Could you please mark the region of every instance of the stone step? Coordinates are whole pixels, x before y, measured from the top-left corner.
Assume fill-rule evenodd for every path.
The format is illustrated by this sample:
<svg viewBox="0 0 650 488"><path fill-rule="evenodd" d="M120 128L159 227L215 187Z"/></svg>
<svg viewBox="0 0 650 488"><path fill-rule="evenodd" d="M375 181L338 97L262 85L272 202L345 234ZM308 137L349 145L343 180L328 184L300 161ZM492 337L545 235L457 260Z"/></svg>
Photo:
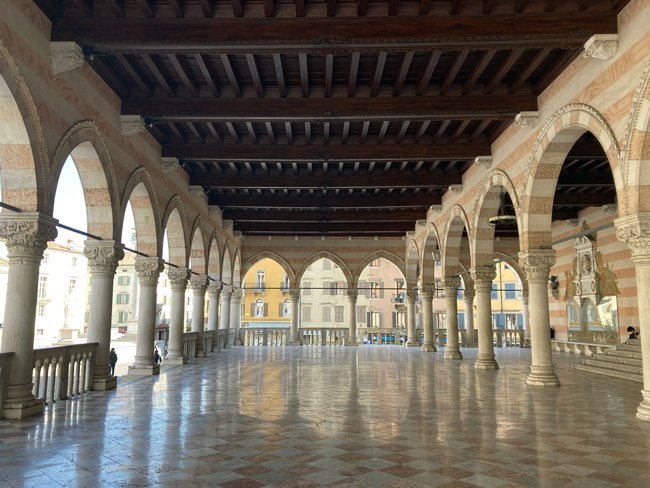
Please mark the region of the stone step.
<svg viewBox="0 0 650 488"><path fill-rule="evenodd" d="M640 374L635 374L628 372L619 371L611 369L607 369L599 367L590 366L585 364L580 365L574 365L574 369L580 371L588 372L617 378L636 382L643 383L643 376Z"/></svg>
<svg viewBox="0 0 650 488"><path fill-rule="evenodd" d="M604 355L610 357L625 358L633 360L637 360L642 361L642 356L640 351L638 352L625 350L615 349L610 349L612 350L606 351Z"/></svg>
<svg viewBox="0 0 650 488"><path fill-rule="evenodd" d="M618 350L627 351L641 352L641 345L640 340L632 340L625 343L620 344L616 345Z"/></svg>
<svg viewBox="0 0 650 488"><path fill-rule="evenodd" d="M591 357L591 359L606 363L609 362L613 363L626 364L641 367L642 365L642 359L635 357L621 356L613 354L596 354Z"/></svg>
<svg viewBox="0 0 650 488"><path fill-rule="evenodd" d="M604 360L591 358L583 360L583 365L585 365L608 370L613 370L642 375L642 370L641 366L632 365L613 362L609 362Z"/></svg>
<svg viewBox="0 0 650 488"><path fill-rule="evenodd" d="M137 333L126 333L120 337L113 340L123 342L121 341L132 342L136 342L137 337Z"/></svg>

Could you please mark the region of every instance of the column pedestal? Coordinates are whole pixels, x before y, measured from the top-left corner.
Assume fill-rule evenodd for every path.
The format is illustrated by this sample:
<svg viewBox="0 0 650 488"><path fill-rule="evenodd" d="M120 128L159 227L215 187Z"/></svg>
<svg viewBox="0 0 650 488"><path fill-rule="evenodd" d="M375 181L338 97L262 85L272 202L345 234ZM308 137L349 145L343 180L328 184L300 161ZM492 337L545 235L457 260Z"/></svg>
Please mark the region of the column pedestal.
<svg viewBox="0 0 650 488"><path fill-rule="evenodd" d="M459 347L458 336L457 296L460 283L460 277L448 277L444 279L444 291L446 302L446 314L447 336L447 342L444 353L444 359L464 359Z"/></svg>
<svg viewBox="0 0 650 488"><path fill-rule="evenodd" d="M358 290L352 289L348 289L347 294L349 314L348 317L348 338L344 345L348 346L358 346L356 316L356 304L358 296Z"/></svg>
<svg viewBox="0 0 650 488"><path fill-rule="evenodd" d="M435 291L435 286L429 285L424 285L421 290L421 294L423 310L423 318L424 340L422 348L422 352L436 352L437 350L434 343L433 320L433 307L432 302L433 294Z"/></svg>
<svg viewBox="0 0 650 488"><path fill-rule="evenodd" d="M167 272L172 292L171 299L171 305L168 352L165 361L165 365L181 365L187 363L187 359L184 355L183 341L184 329L185 303L185 297L188 280L190 276L190 271L186 268L169 268Z"/></svg>
<svg viewBox="0 0 650 488"><path fill-rule="evenodd" d="M205 350L203 333L204 329L205 294L208 283L208 277L205 275L191 275L189 282L189 287L193 290L191 331L198 333L196 348L197 347L196 357L200 358L204 358L207 354Z"/></svg>
<svg viewBox="0 0 650 488"><path fill-rule="evenodd" d="M482 266L471 269L471 272L476 293L477 303L478 329L478 352L474 367L478 369L498 369L498 364L495 359L493 341L491 299L492 282L496 276L494 266Z"/></svg>
<svg viewBox="0 0 650 488"><path fill-rule="evenodd" d="M415 304L417 296L417 292L411 289L406 291L407 305L407 333L408 337L406 347L419 347L419 342L416 337L415 310Z"/></svg>

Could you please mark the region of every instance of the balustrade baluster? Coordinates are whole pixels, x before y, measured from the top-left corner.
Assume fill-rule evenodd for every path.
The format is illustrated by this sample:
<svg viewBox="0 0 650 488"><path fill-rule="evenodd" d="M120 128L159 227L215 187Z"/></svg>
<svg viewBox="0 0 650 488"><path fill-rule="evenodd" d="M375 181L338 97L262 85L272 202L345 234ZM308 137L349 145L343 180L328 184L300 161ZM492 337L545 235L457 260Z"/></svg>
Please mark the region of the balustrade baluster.
<svg viewBox="0 0 650 488"><path fill-rule="evenodd" d="M41 398L39 394L40 380L41 370L41 366L40 362L37 362L34 368L33 379L33 394L35 398Z"/></svg>

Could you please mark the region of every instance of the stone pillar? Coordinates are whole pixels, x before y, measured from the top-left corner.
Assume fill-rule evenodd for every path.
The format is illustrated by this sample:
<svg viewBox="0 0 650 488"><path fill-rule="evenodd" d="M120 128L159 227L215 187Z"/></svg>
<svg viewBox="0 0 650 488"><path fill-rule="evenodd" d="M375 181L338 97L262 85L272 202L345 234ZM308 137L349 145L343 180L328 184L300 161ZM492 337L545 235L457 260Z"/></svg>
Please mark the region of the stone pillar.
<svg viewBox="0 0 650 488"><path fill-rule="evenodd" d="M481 266L470 269L472 276L476 293L477 303L478 335L478 352L474 367L480 369L498 369L498 364L495 359L493 341L491 299L492 283L496 275L494 266Z"/></svg>
<svg viewBox="0 0 650 488"><path fill-rule="evenodd" d="M230 305L232 294L234 290L232 286L224 284L222 289L221 298L221 318L220 329L227 331L224 343L224 348L228 346L230 338L230 334L229 330L230 324Z"/></svg>
<svg viewBox="0 0 650 488"><path fill-rule="evenodd" d="M529 291L525 288L522 292L522 314L524 331L524 335L525 343L528 342L529 344L531 336L529 324L529 313L528 309L529 297Z"/></svg>
<svg viewBox="0 0 650 488"><path fill-rule="evenodd" d="M134 364L129 367L129 375L140 376L154 375L159 374L159 365L154 364L153 355L153 349L155 337L156 303L156 289L160 273L164 270L163 261L156 257L143 257L138 256L134 265L138 276L140 291L138 310L138 327L136 343L136 352Z"/></svg>
<svg viewBox="0 0 650 488"><path fill-rule="evenodd" d="M650 213L642 213L642 214L619 218L615 220L618 238L627 243L631 251L631 258L635 268L638 303L638 329L641 333L639 337L641 343L643 379L642 400L637 408L636 417L641 420L650 421L650 302L647 298L650 294Z"/></svg>
<svg viewBox="0 0 650 488"><path fill-rule="evenodd" d="M230 327L234 334L232 343L235 345L242 346L240 335L241 313L241 302L243 295L242 289L234 289L231 299L230 308Z"/></svg>
<svg viewBox="0 0 650 488"><path fill-rule="evenodd" d="M444 354L444 359L462 359L463 357L459 347L458 336L457 296L460 283L460 277L446 277L443 281L445 300L446 298L446 308L447 342Z"/></svg>
<svg viewBox="0 0 650 488"><path fill-rule="evenodd" d="M421 295L423 310L423 319L424 343L422 347L422 351L427 352L434 352L437 350L434 343L433 316L433 309L432 300L435 289L435 285L424 285L421 289Z"/></svg>
<svg viewBox="0 0 650 488"><path fill-rule="evenodd" d="M356 306L358 295L358 289L347 289L347 295L349 312L348 319L348 338L346 342L346 346L358 346L357 332L356 313Z"/></svg>
<svg viewBox="0 0 650 488"><path fill-rule="evenodd" d="M213 350L218 347L218 342L216 333L219 326L219 303L222 285L221 281L210 281L207 288L209 301L208 310L208 316L207 329L214 332L212 346Z"/></svg>
<svg viewBox="0 0 650 488"><path fill-rule="evenodd" d="M289 293L291 300L291 312L290 333L288 345L297 346L301 345L299 330L299 309L300 289L291 289Z"/></svg>
<svg viewBox="0 0 650 488"><path fill-rule="evenodd" d="M203 334L205 318L204 319L205 307L205 294L208 283L208 277L205 275L191 275L189 282L189 287L193 290L192 303L192 309L191 332L198 332L197 343L197 357L205 357L207 353L204 348L204 343Z"/></svg>
<svg viewBox="0 0 650 488"><path fill-rule="evenodd" d="M555 263L555 251L547 249L535 249L519 253L519 263L526 274L529 292L529 304L531 320L530 326L531 330L531 354L532 360L530 372L526 380L527 384L538 386L559 386L560 382L555 373L552 358L548 294L548 280L551 266Z"/></svg>
<svg viewBox="0 0 650 488"><path fill-rule="evenodd" d="M189 269L185 268L169 268L167 272L172 291L171 300L171 309L169 331L169 338L168 353L165 360L165 364L187 364L187 359L184 355L184 347L183 342L185 315L185 297L187 285L190 275Z"/></svg>
<svg viewBox="0 0 650 488"><path fill-rule="evenodd" d="M5 211L0 214L0 236L5 240L8 253L8 270L6 300L2 339L0 353L13 352L12 368L8 383L3 413L6 419L21 419L43 412L42 401L35 399L32 393L33 347L35 318L37 301L39 266L48 242L56 238L57 233L56 226L57 221L45 215L34 212L12 213Z"/></svg>
<svg viewBox="0 0 650 488"><path fill-rule="evenodd" d="M407 302L407 333L408 337L406 345L408 347L419 347L419 342L416 337L415 307L415 304L417 296L417 291L413 290L407 290L406 294Z"/></svg>
<svg viewBox="0 0 650 488"><path fill-rule="evenodd" d="M87 342L92 343L98 343L97 355L95 359L92 381L92 390L106 390L115 389L117 382L116 378L109 375L109 363L108 358L110 350L113 287L115 272L120 261L124 256L123 245L114 241L108 241L86 240L85 244L84 253L87 259L90 276L90 291Z"/></svg>
<svg viewBox="0 0 650 488"><path fill-rule="evenodd" d="M470 289L466 288L464 291L464 298L465 306L464 310L466 333L466 347L472 347L476 345L474 327L474 299L476 293L474 289Z"/></svg>

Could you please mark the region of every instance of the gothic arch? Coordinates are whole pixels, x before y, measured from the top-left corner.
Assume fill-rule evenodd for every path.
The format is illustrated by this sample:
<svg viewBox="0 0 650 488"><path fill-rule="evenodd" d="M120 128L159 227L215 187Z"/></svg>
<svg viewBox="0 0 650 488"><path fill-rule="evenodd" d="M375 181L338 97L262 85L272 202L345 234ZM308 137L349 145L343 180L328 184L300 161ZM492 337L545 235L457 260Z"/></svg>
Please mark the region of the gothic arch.
<svg viewBox="0 0 650 488"><path fill-rule="evenodd" d="M299 284L304 274L309 266L320 259L328 259L337 264L343 273L349 287L353 281L353 276L351 271L345 261L337 255L329 251L321 251L314 254L307 259L302 265L298 273L296 273L296 283Z"/></svg>
<svg viewBox="0 0 650 488"><path fill-rule="evenodd" d="M237 287L237 288L241 287L241 260L240 251L238 247L235 251L233 262L232 282L233 286Z"/></svg>
<svg viewBox="0 0 650 488"><path fill-rule="evenodd" d="M184 224L187 220L185 210L179 197L176 195L168 202L162 222L161 234L167 234L167 240L169 256L168 260L172 264L179 267L188 267L189 263L188 256L188 241Z"/></svg>
<svg viewBox="0 0 650 488"><path fill-rule="evenodd" d="M50 208L54 208L54 201L61 172L68 157L72 159L81 181L87 212L87 229L89 233L108 239L119 240L119 229L114 223L118 220L117 215L118 209L116 203L119 199L115 175L110 156L102 137L93 121L82 121L73 125L62 137L53 156L51 169L52 181L50 192L51 200L48 204Z"/></svg>
<svg viewBox="0 0 650 488"><path fill-rule="evenodd" d="M373 261L380 258L386 259L398 268L406 281L406 264L398 255L386 250L379 250L369 254L361 260L354 273L353 277L353 281L350 282L350 287L355 288L358 286L358 279L365 268Z"/></svg>
<svg viewBox="0 0 650 488"><path fill-rule="evenodd" d="M587 131L591 132L598 140L607 156L611 169L618 197L622 194L623 186L619 157L620 151L614 134L604 117L593 108L584 104L569 104L556 111L544 125L539 134L530 155L527 166L528 170L523 188L524 195L518 195L523 203L521 249L534 249L551 242L551 214L555 190L557 181L564 161L574 143Z"/></svg>
<svg viewBox="0 0 650 488"><path fill-rule="evenodd" d="M424 242L422 248L422 255L420 260L421 264L421 280L423 284L433 282L435 278L434 274L435 263L433 255L434 251L438 250L442 252L440 248L440 240L438 231L434 224L430 223L427 226L427 232L424 238Z"/></svg>
<svg viewBox="0 0 650 488"><path fill-rule="evenodd" d="M221 260L221 281L225 284L232 284L232 263L231 254L228 243L227 241L224 246L223 254Z"/></svg>
<svg viewBox="0 0 650 488"><path fill-rule="evenodd" d="M201 224L201 219L200 216L195 219L191 233L189 264L193 271L202 274L207 274L206 245L204 235Z"/></svg>
<svg viewBox="0 0 650 488"><path fill-rule="evenodd" d="M217 231L215 230L210 238L207 257L208 255L207 267L208 267L207 271L210 277L219 280L221 275L220 247L219 245Z"/></svg>
<svg viewBox="0 0 650 488"><path fill-rule="evenodd" d="M245 277L252 267L261 260L266 258L275 261L284 271L289 279L289 282L292 287L297 285L295 278L295 273L287 261L279 254L269 251L263 251L249 258L243 266L240 274Z"/></svg>
<svg viewBox="0 0 650 488"><path fill-rule="evenodd" d="M158 234L160 218L158 206L153 203L157 201L153 186L145 168L141 167L133 172L126 185L122 196L120 218L118 226L121 230L127 205L130 201L134 216L136 231L137 250L151 256L162 256L162 239L158 239Z"/></svg>
<svg viewBox="0 0 650 488"><path fill-rule="evenodd" d="M470 232L469 220L463 208L459 205L455 205L449 210L445 224L445 230L443 236L444 242L442 258L443 258L443 268L445 277L451 276L457 274L461 271L460 262L460 251L463 232L464 228L467 232L468 237L471 243L472 234Z"/></svg>

